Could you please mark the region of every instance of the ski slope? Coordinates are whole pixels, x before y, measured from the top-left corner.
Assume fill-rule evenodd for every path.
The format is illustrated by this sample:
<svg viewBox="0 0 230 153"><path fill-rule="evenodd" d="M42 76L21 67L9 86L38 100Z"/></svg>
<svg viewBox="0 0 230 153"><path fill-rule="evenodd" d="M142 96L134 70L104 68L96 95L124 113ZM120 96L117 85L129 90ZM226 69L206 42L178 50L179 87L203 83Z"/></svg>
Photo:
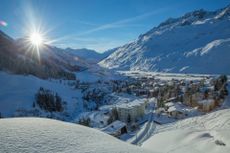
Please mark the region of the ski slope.
<svg viewBox="0 0 230 153"><path fill-rule="evenodd" d="M23 153L28 153L39 152L52 153L56 152L69 153L73 152L74 153L151 153L143 148L132 145L121 141L113 137L94 129L70 123L55 120L38 118L11 118L9 119L0 119L0 152L7 152L14 153L12 152Z"/></svg>

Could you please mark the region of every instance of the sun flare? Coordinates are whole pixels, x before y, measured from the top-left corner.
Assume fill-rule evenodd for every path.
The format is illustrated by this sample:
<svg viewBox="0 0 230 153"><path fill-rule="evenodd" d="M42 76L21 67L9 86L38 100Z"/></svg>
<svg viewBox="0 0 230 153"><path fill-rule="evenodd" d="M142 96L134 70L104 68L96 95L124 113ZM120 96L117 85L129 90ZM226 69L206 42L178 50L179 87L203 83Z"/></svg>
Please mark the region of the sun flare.
<svg viewBox="0 0 230 153"><path fill-rule="evenodd" d="M42 34L35 32L31 34L29 39L32 44L37 47L38 47L43 44L43 40L44 42L42 35Z"/></svg>

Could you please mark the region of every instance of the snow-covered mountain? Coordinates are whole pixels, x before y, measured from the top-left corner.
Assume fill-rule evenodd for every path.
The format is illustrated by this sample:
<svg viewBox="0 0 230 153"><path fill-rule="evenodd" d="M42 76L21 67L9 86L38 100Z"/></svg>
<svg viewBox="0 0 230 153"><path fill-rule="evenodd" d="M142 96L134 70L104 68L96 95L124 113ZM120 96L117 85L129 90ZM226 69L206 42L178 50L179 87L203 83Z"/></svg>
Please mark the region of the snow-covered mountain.
<svg viewBox="0 0 230 153"><path fill-rule="evenodd" d="M69 153L149 153L151 152L139 147L135 146L121 141L113 137L94 129L70 123L63 122L49 119L35 118L11 118L9 119L0 119L0 152L15 152L20 153L31 152L29 153L37 152L41 152L52 153L56 152Z"/></svg>
<svg viewBox="0 0 230 153"><path fill-rule="evenodd" d="M142 35L135 41L118 48L108 57L100 62L101 66L111 69L130 70L140 70L164 72L198 73L209 73L214 74L221 73L230 74L229 64L230 66L230 6L225 7L225 8L214 11L199 10L185 14L184 16L177 18L171 18L160 24L159 26L155 27L146 33Z"/></svg>
<svg viewBox="0 0 230 153"><path fill-rule="evenodd" d="M97 63L110 55L113 51L114 50L109 50L102 53L96 52L95 50L85 49L87 48L79 49L66 48L65 50L70 53L81 58L86 60L91 63Z"/></svg>

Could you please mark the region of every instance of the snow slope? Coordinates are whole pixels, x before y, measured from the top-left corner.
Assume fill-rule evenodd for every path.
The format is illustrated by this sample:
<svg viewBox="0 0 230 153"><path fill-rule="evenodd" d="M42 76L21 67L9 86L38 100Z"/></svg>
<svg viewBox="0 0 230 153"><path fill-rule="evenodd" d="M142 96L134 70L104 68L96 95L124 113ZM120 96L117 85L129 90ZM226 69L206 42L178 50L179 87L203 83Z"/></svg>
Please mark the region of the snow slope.
<svg viewBox="0 0 230 153"><path fill-rule="evenodd" d="M228 153L230 149L230 109L223 109L225 110L220 110L203 116L195 117L179 121L161 126L158 126L154 135L141 146L145 148L152 150L161 152L180 153L186 152L187 153L198 153L202 152L217 153L221 152L222 153ZM220 145L220 143L224 143L226 145Z"/></svg>
<svg viewBox="0 0 230 153"><path fill-rule="evenodd" d="M144 149L121 141L113 137L101 132L97 130L74 124L53 120L48 119L36 118L12 118L10 119L0 119L0 152L15 152L20 153L31 152L44 152L48 153L55 152L71 153L69 152L80 153L145 153L149 152Z"/></svg>
<svg viewBox="0 0 230 153"><path fill-rule="evenodd" d="M230 70L228 67L230 64L230 24L230 5L228 7L211 12L202 10L200 10L188 13L179 18L171 18L144 34L139 36L139 38L135 41L118 48L107 58L100 62L101 66L111 69L128 70L135 70L156 71L161 72L200 73L217 74L221 73L230 74Z"/></svg>
<svg viewBox="0 0 230 153"><path fill-rule="evenodd" d="M33 103L35 99L35 94L41 86L42 88L48 89L54 92L57 92L59 96L60 95L63 100L67 102L67 107L66 111L70 114L69 115L73 117L75 113L80 112L82 108L81 103L82 105L81 96L81 91L72 89L66 84L68 83L64 81L63 80L61 84L58 80L43 80L33 76L16 75L3 72L0 71L0 85L1 83L0 92L0 109L1 115L5 117L14 116L14 115L16 111L21 109L26 110L31 110L32 108Z"/></svg>

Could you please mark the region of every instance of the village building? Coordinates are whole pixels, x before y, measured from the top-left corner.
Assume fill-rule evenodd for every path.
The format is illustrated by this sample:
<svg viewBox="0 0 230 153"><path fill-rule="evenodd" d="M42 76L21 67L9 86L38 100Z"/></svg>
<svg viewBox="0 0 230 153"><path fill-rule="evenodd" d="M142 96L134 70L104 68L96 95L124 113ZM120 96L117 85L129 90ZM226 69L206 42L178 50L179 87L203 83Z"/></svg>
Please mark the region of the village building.
<svg viewBox="0 0 230 153"><path fill-rule="evenodd" d="M139 89L134 92L136 92L136 96L147 96L149 92L147 89Z"/></svg>
<svg viewBox="0 0 230 153"><path fill-rule="evenodd" d="M153 97L157 97L159 93L159 89L160 88L156 87L153 89L149 90L148 95L149 98Z"/></svg>
<svg viewBox="0 0 230 153"><path fill-rule="evenodd" d="M102 131L108 134L113 136L118 137L123 134L126 133L127 133L127 128L126 123L125 123L121 121L117 120L115 121L104 128L103 127Z"/></svg>
<svg viewBox="0 0 230 153"><path fill-rule="evenodd" d="M216 106L215 100L213 99L203 99L205 100L198 101L199 109L204 112L209 112L215 108Z"/></svg>
<svg viewBox="0 0 230 153"><path fill-rule="evenodd" d="M188 115L187 112L186 108L182 103L178 102L177 103L169 102L170 103L166 103L165 106L167 114L171 117L176 119L180 119L184 118Z"/></svg>
<svg viewBox="0 0 230 153"><path fill-rule="evenodd" d="M145 103L144 101L136 100L135 101L127 103L123 103L119 105L116 105L119 120L123 121L124 122L129 123L136 122L138 118L140 118L144 116L145 112Z"/></svg>

